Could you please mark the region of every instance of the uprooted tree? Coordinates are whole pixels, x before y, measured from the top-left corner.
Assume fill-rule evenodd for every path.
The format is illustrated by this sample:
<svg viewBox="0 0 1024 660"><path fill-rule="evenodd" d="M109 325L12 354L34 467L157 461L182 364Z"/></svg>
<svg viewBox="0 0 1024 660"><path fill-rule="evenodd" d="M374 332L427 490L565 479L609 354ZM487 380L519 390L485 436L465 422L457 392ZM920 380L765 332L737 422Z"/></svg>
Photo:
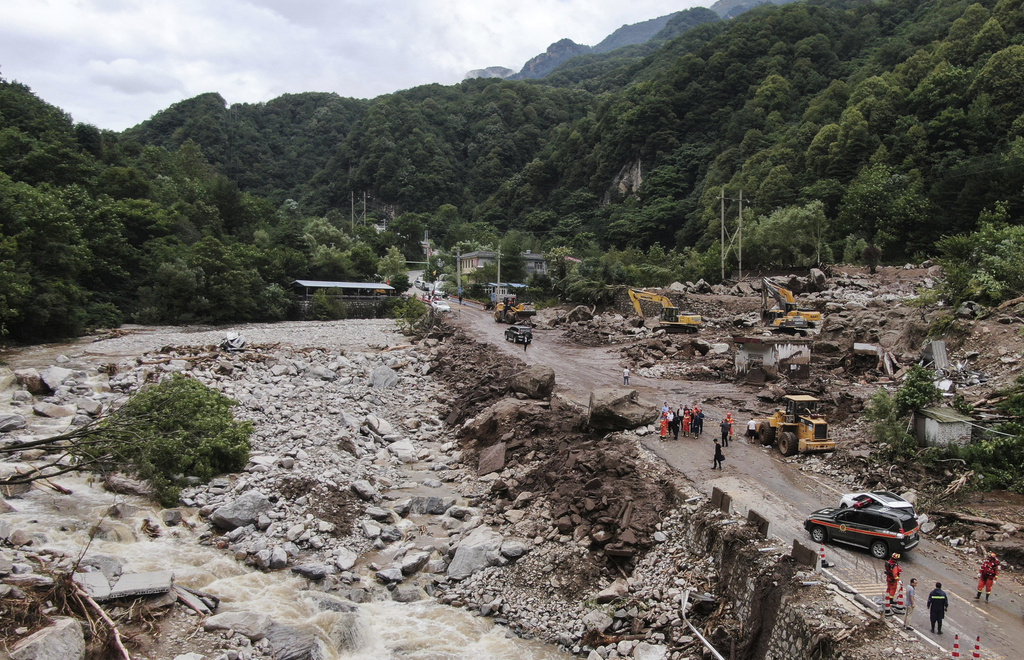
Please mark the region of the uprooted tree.
<svg viewBox="0 0 1024 660"><path fill-rule="evenodd" d="M176 504L181 488L189 483L208 481L218 474L238 471L244 467L249 457L252 423L235 420L232 411L235 401L193 379L176 374L161 382L141 389L121 405L96 421L55 436L0 447L0 456L30 449L47 449L47 457L30 471L5 479L0 485L16 485L47 479L70 472L126 473L149 482L158 500L167 507Z"/></svg>

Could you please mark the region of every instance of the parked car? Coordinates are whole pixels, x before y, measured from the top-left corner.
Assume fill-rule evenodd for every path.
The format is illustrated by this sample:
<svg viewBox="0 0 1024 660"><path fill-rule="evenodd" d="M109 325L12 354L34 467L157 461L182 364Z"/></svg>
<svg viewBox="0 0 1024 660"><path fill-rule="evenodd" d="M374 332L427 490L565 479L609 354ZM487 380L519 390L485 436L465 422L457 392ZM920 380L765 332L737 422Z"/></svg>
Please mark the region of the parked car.
<svg viewBox="0 0 1024 660"><path fill-rule="evenodd" d="M506 340L515 343L532 343L532 330L530 326L522 325L513 325L506 329L504 335Z"/></svg>
<svg viewBox="0 0 1024 660"><path fill-rule="evenodd" d="M451 312L451 308L448 302L444 300L440 299L434 299L430 304L433 309L436 313L447 313Z"/></svg>
<svg viewBox="0 0 1024 660"><path fill-rule="evenodd" d="M907 509L914 514L914 507L910 502L892 492L884 491L874 491L868 492L849 493L842 496L840 503L840 508L862 508L873 505L894 508L900 508Z"/></svg>
<svg viewBox="0 0 1024 660"><path fill-rule="evenodd" d="M905 508L892 508L873 505L862 508L824 508L809 514L804 524L814 542L822 544L828 541L851 545L867 549L873 557L880 559L887 558L894 552L905 552L917 546L920 540L918 520L912 511Z"/></svg>

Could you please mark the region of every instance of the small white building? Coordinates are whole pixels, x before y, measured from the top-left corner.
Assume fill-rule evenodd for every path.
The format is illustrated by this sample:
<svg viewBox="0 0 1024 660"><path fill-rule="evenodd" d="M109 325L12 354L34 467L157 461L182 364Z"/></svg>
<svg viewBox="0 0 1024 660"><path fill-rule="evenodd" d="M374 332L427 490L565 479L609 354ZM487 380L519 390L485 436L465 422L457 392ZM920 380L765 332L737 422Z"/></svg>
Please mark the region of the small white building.
<svg viewBox="0 0 1024 660"><path fill-rule="evenodd" d="M761 384L767 381L773 381L783 376L791 380L804 380L810 377L811 347L812 339L808 338L766 336L762 337L733 337L738 349L735 358L735 373L749 383Z"/></svg>
<svg viewBox="0 0 1024 660"><path fill-rule="evenodd" d="M970 443L973 419L952 409L939 406L935 406L915 411L913 418L914 433L919 445L923 447L930 446L946 447L951 444L964 445Z"/></svg>

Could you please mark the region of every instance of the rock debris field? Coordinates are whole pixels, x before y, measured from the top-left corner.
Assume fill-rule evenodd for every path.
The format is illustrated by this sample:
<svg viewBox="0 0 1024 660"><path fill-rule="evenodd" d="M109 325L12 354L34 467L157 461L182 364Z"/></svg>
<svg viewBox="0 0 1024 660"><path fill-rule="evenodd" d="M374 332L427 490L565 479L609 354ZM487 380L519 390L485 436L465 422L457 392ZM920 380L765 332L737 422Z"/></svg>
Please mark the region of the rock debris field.
<svg viewBox="0 0 1024 660"><path fill-rule="evenodd" d="M226 330L132 329L100 341L12 354L0 416L0 446L14 448L2 456L0 479L28 471L48 457L40 449L17 450L18 444L91 421L141 387L172 373L183 373L237 400L236 416L255 422L250 461L244 471L183 490L180 507L140 518L136 507L119 503L95 532L102 537L118 519L138 527L137 538L176 535L182 530L253 570L293 574L303 584L295 594L331 616L329 625L313 630L287 624L259 611L240 611L195 587L166 580L152 595L111 598L123 573L119 558L67 552L49 545L51 530L16 516L24 491L8 490L0 504L0 603L3 607L2 642L14 660L39 657L106 658L90 628L53 603L53 594L76 571L75 583L105 606L136 658L311 660L360 650L356 616L362 604L385 599L407 603L430 598L496 620L517 636L542 640L590 660L631 656L642 660L700 658L704 649L683 621L682 594L692 592L689 615L717 645L741 634L728 602L717 602L715 561L686 549L687 519L707 514L705 500L642 448L634 433L595 433L584 428L585 412L552 394L553 373L519 374L524 366L446 329L427 339L409 339L388 320L240 326L229 329L247 338L245 350L227 353L217 347ZM823 587L808 591L805 603L822 602L822 623L859 632L841 638L864 647L863 657L933 657L911 649L867 614L835 606L833 593ZM107 489L144 495L146 486L121 475L106 479ZM785 579L806 582L809 574L791 571Z"/></svg>

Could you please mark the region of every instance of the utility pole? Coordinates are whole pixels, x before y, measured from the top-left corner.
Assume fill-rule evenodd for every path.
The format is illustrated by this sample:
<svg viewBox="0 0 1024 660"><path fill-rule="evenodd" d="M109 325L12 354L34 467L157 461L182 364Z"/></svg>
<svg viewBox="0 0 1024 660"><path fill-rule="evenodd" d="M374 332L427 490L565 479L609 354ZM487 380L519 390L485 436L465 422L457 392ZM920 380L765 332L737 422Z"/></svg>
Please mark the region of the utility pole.
<svg viewBox="0 0 1024 660"><path fill-rule="evenodd" d="M725 265L727 253L732 247L734 241L738 243L738 257L740 278L742 279L743 275L742 258L742 235L743 219L742 215L743 203L743 194L742 189L739 193L739 198L725 198L725 187L723 186L720 194L721 216L721 275L723 282L725 279ZM733 236L729 236L726 230L726 224L725 203L726 199L739 202L739 214L737 231ZM727 236L729 240L728 246L726 243Z"/></svg>
<svg viewBox="0 0 1024 660"><path fill-rule="evenodd" d="M743 278L742 241L743 223L743 191L741 190L739 194L738 234L738 255L739 277L741 281Z"/></svg>
<svg viewBox="0 0 1024 660"><path fill-rule="evenodd" d="M457 293L461 304L463 292L461 281L461 250L459 249L456 255L456 273Z"/></svg>
<svg viewBox="0 0 1024 660"><path fill-rule="evenodd" d="M720 246L721 254L721 280L725 281L725 267L726 247L725 238L726 234L725 229L725 197L724 192L725 188L723 185L720 194L721 218L720 228L721 230Z"/></svg>
<svg viewBox="0 0 1024 660"><path fill-rule="evenodd" d="M495 289L495 304L497 304L500 293L501 287L501 257L500 242L497 249L497 285Z"/></svg>
<svg viewBox="0 0 1024 660"><path fill-rule="evenodd" d="M350 220L352 235L355 236L354 227L354 221L355 217L354 212L354 191L350 191Z"/></svg>

